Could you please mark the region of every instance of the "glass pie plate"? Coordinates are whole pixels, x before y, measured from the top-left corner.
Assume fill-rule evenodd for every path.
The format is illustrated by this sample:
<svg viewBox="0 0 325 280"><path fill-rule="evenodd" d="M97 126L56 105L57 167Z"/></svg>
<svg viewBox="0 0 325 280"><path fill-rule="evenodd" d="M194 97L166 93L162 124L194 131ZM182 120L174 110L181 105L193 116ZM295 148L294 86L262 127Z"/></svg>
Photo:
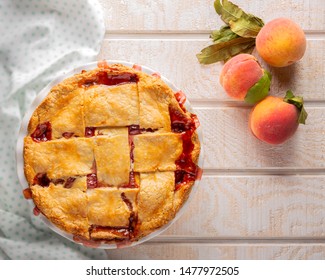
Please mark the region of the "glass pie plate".
<svg viewBox="0 0 325 280"><path fill-rule="evenodd" d="M24 137L28 134L27 129L29 121L33 113L38 106L45 98L53 86L57 85L65 79L79 73L83 70L91 70L98 67L98 63L121 64L130 67L132 67L150 75L158 75L175 93L181 91L173 83L166 78L160 75L157 71L145 66L123 61L107 60L108 61L93 62L80 66L62 75L54 80L39 92L39 93L28 109L22 121L18 136L16 150L16 160L18 177L23 191L29 187L24 173L24 158L23 154L24 146ZM122 243L124 242L108 243L100 242L91 240L87 241L83 239L76 239L73 235L62 230L48 220L43 214L33 210L35 206L32 199L28 200L31 213L33 213L52 230L58 234L68 239L73 242L89 247L93 247L103 249L112 249L124 247L129 247L137 245L147 241L161 234L175 222L184 212L188 206L199 186L200 176L197 177L199 178L195 181L188 198L176 214L175 217L163 226L136 241ZM200 171L203 165L203 144L202 129L198 125L197 132L201 148L198 163L199 169ZM183 104L188 112L194 112L187 98L184 104Z"/></svg>

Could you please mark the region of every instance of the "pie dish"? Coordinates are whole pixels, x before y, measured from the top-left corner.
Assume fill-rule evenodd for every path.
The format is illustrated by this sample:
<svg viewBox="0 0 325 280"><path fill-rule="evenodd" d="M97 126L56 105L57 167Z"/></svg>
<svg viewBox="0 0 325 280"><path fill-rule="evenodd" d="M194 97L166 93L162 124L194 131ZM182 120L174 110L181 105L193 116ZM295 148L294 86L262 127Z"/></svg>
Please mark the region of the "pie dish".
<svg viewBox="0 0 325 280"><path fill-rule="evenodd" d="M34 211L36 215L41 214L51 223L78 242L85 244L133 244L158 231L173 221L187 200L196 180L200 178L201 170L198 164L200 152L200 143L197 131L199 124L197 116L189 112L184 104L186 100L185 95L180 91L175 92L158 74L147 74L138 64L131 67L121 64L109 64L104 61L99 63L95 69L84 70L65 79L52 87L46 96L31 114L23 144L23 168L28 187L24 191L25 197L32 200L35 205Z"/></svg>

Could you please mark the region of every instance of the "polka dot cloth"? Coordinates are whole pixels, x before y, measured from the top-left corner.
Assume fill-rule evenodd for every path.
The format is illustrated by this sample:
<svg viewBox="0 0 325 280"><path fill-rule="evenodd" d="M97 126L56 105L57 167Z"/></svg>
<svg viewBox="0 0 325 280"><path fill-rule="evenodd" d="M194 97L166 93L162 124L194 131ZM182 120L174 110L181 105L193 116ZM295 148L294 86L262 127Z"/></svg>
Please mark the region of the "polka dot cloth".
<svg viewBox="0 0 325 280"><path fill-rule="evenodd" d="M20 123L25 112L39 91L53 79L79 65L96 59L105 31L102 10L96 0L31 0L27 1L9 0L1 0L0 6L0 144L0 259L102 259L107 257L103 250L85 248L61 237L49 229L36 217L32 213L32 206L23 198L22 191L16 173L15 150Z"/></svg>

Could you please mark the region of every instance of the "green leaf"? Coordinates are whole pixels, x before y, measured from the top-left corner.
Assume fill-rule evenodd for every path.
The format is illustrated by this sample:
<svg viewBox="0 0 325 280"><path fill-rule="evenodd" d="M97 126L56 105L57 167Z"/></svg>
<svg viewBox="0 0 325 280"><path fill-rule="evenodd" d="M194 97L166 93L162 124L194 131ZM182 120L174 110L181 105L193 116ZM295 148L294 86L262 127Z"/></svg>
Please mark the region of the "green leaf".
<svg viewBox="0 0 325 280"><path fill-rule="evenodd" d="M248 14L249 17L253 18L260 27L263 27L264 25L264 21L262 19L251 14Z"/></svg>
<svg viewBox="0 0 325 280"><path fill-rule="evenodd" d="M228 26L230 21L234 21L238 20L243 14L245 12L236 5L229 1L225 0L215 0L214 5L216 11L221 18Z"/></svg>
<svg viewBox="0 0 325 280"><path fill-rule="evenodd" d="M292 91L290 90L289 89L286 93L284 100L285 102L290 103L288 102L289 100L290 99L295 97Z"/></svg>
<svg viewBox="0 0 325 280"><path fill-rule="evenodd" d="M242 49L240 53L243 53L252 54L253 51L255 47L255 43L253 44L252 45L247 47L247 48Z"/></svg>
<svg viewBox="0 0 325 280"><path fill-rule="evenodd" d="M197 56L200 63L205 64L209 64L221 61L226 61L237 54L244 53L252 53L255 43L255 39L258 33L264 24L261 19L245 12L236 5L227 0L215 0L214 5L216 11L227 25L222 27L218 30L212 31L210 37L213 40L214 44L203 49Z"/></svg>
<svg viewBox="0 0 325 280"><path fill-rule="evenodd" d="M248 23L247 19L243 18L241 18L236 21L232 21L229 23L230 25L231 30L236 34L242 37L251 38L256 38L256 37L259 32L261 28L260 26L254 24Z"/></svg>
<svg viewBox="0 0 325 280"><path fill-rule="evenodd" d="M264 74L256 84L250 88L245 97L245 102L249 103L250 104L254 104L260 101L265 98L268 94L270 87L272 77L270 73L268 71L264 70Z"/></svg>
<svg viewBox="0 0 325 280"><path fill-rule="evenodd" d="M228 41L219 43L211 45L201 50L201 53L197 54L197 57L200 63L205 64L211 64L220 61L225 61L234 56L242 52L247 52L247 50L252 50L252 48L255 44L255 40L250 38L245 38L239 37Z"/></svg>
<svg viewBox="0 0 325 280"><path fill-rule="evenodd" d="M288 90L283 100L283 101L296 106L300 113L298 119L298 123L305 124L305 122L308 116L308 114L305 109L304 106L304 102L303 98L299 96L295 96L291 90Z"/></svg>
<svg viewBox="0 0 325 280"><path fill-rule="evenodd" d="M303 124L305 124L306 120L308 116L308 114L303 106L302 108L299 115L298 119L298 123Z"/></svg>
<svg viewBox="0 0 325 280"><path fill-rule="evenodd" d="M226 24L230 26L231 30L238 35L242 37L249 38L256 38L256 37L260 30L264 25L263 20L253 15L246 13L240 8L238 6L227 0L216 0L214 3L215 11L219 14L221 18Z"/></svg>
<svg viewBox="0 0 325 280"><path fill-rule="evenodd" d="M219 43L229 41L233 39L240 37L232 31L229 26L223 26L220 30L216 30L212 31L210 37L213 41L215 43Z"/></svg>

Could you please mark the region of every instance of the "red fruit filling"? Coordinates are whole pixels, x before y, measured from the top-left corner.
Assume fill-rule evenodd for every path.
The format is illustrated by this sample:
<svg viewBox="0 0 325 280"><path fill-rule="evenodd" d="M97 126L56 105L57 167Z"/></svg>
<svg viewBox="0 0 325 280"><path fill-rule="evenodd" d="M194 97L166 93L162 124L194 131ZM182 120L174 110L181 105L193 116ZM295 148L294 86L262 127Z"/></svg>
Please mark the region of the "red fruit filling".
<svg viewBox="0 0 325 280"><path fill-rule="evenodd" d="M88 174L87 177L87 188L90 189L96 188L98 185L97 178L97 174L95 173L91 173L93 174Z"/></svg>
<svg viewBox="0 0 325 280"><path fill-rule="evenodd" d="M195 180L196 179L195 175L194 175L183 170L176 170L175 173L175 184L177 189L177 185L184 183L187 183Z"/></svg>
<svg viewBox="0 0 325 280"><path fill-rule="evenodd" d="M129 135L135 135L142 134L144 132L150 132L152 133L158 130L159 129L147 128L140 128L140 126L138 125L131 125L128 127Z"/></svg>
<svg viewBox="0 0 325 280"><path fill-rule="evenodd" d="M81 86L88 87L94 85L103 85L112 86L129 83L137 83L139 79L137 75L133 73L112 74L110 74L104 71L99 71L95 76L88 79L83 80L79 82L79 86Z"/></svg>
<svg viewBox="0 0 325 280"><path fill-rule="evenodd" d="M186 109L184 105L186 101L186 97L184 93L181 91L179 91L175 93L175 97L183 111L186 112Z"/></svg>
<svg viewBox="0 0 325 280"><path fill-rule="evenodd" d="M52 183L56 185L60 184L64 184L65 182L65 180L63 179L55 179L50 181L54 182Z"/></svg>
<svg viewBox="0 0 325 280"><path fill-rule="evenodd" d="M95 134L95 129L97 128L93 127L86 127L85 130L85 137L93 137Z"/></svg>
<svg viewBox="0 0 325 280"><path fill-rule="evenodd" d="M174 108L169 107L169 111L171 122L171 127L172 131L176 133L180 133L191 130L193 133L196 128L196 124L195 126L194 118L197 117L193 114L192 113L191 118L177 110L172 109Z"/></svg>
<svg viewBox="0 0 325 280"><path fill-rule="evenodd" d="M194 144L192 141L192 137L194 132L199 125L199 123L196 115L192 114L190 117L176 110L169 106L169 110L171 122L171 128L173 132L178 133L182 133L183 149L182 153L178 159L175 162L177 169L175 172L175 190L177 190L181 185L197 179L200 179L202 171L192 160L192 153L194 149ZM178 101L184 112L186 111L183 105L186 100L186 98L183 92L180 91L175 94L175 96Z"/></svg>
<svg viewBox="0 0 325 280"><path fill-rule="evenodd" d="M134 69L140 71L142 71L142 67L140 65L136 64L135 64L131 67Z"/></svg>
<svg viewBox="0 0 325 280"><path fill-rule="evenodd" d="M192 152L194 148L194 145L191 139L192 135L191 131L188 131L182 134L183 146L183 151L179 158L175 162L178 169L187 171L188 172L194 174L196 174L197 166L192 160Z"/></svg>
<svg viewBox="0 0 325 280"><path fill-rule="evenodd" d="M134 135L141 134L141 130L139 125L130 125L128 128L128 134L130 135Z"/></svg>
<svg viewBox="0 0 325 280"><path fill-rule="evenodd" d="M36 142L43 142L51 140L52 136L52 131L50 122L47 122L40 124L36 127L35 131L31 134L32 139Z"/></svg>
<svg viewBox="0 0 325 280"><path fill-rule="evenodd" d="M99 61L97 64L98 67L101 68L105 68L105 69L109 68L109 66L107 62L108 61L102 60L104 61Z"/></svg>
<svg viewBox="0 0 325 280"><path fill-rule="evenodd" d="M62 135L63 137L67 139L71 138L74 134L73 132L64 132Z"/></svg>
<svg viewBox="0 0 325 280"><path fill-rule="evenodd" d="M121 196L122 199L127 206L130 211L131 211L129 219L129 227L128 229L129 233L129 237L131 238L135 235L136 227L138 219L137 212L136 214L133 210L133 206L130 200L126 197L125 193L122 193Z"/></svg>
<svg viewBox="0 0 325 280"><path fill-rule="evenodd" d="M32 199L32 193L30 188L27 188L23 190L23 194L25 199Z"/></svg>
<svg viewBox="0 0 325 280"><path fill-rule="evenodd" d="M77 178L71 177L70 177L65 181L64 188L71 188L73 184L76 179Z"/></svg>
<svg viewBox="0 0 325 280"><path fill-rule="evenodd" d="M39 173L34 177L33 181L33 185L39 185L43 187L48 187L51 181L48 177L46 173Z"/></svg>
<svg viewBox="0 0 325 280"><path fill-rule="evenodd" d="M35 206L33 210L33 214L36 216L38 216L41 212L37 206Z"/></svg>
<svg viewBox="0 0 325 280"><path fill-rule="evenodd" d="M118 237L115 238L122 239L128 239L130 234L129 235L129 230L128 228L116 227L101 226L93 225L90 229L90 234L93 233L95 233L99 231L108 231Z"/></svg>

